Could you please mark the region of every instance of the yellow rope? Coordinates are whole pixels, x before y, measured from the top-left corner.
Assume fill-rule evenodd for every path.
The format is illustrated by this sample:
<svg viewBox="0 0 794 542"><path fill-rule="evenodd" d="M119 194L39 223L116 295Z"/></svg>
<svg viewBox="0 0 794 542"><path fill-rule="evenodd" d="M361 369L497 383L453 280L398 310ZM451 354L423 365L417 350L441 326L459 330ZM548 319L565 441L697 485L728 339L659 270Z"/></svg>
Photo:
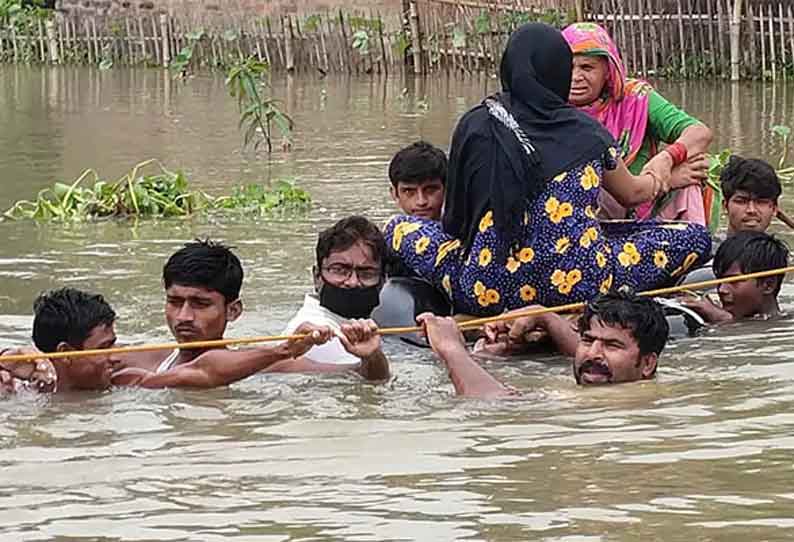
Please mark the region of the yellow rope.
<svg viewBox="0 0 794 542"><path fill-rule="evenodd" d="M19 354L0 356L0 362L22 362L45 358L51 359L78 358L96 355L118 354L179 349L183 350L216 348L221 347L280 341L304 338L306 335L282 335L278 336L261 336L180 343L167 343L62 352L26 354ZM769 277L794 271L794 265L782 268L733 276L642 292L637 295L654 297L681 292L705 289L722 284ZM473 319L460 324L461 329L469 330L478 328L489 323L512 320L523 317L582 310L587 303L578 302L554 307L545 307L503 314L492 317ZM423 329L418 326L378 329L379 335L393 335L418 332Z"/></svg>

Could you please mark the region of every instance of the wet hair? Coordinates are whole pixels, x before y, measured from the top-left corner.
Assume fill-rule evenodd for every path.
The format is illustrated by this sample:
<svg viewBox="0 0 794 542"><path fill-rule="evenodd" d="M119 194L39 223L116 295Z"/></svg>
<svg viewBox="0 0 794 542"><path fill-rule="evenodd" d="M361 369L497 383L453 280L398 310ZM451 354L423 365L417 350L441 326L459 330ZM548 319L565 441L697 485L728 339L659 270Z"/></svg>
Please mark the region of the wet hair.
<svg viewBox="0 0 794 542"><path fill-rule="evenodd" d="M382 233L377 226L365 217L354 215L343 219L319 234L316 250L316 263L319 271L324 259L328 257L332 252L346 250L358 242L361 241L371 249L374 259L383 266L386 258L386 244Z"/></svg>
<svg viewBox="0 0 794 542"><path fill-rule="evenodd" d="M594 317L609 326L617 326L630 330L632 336L638 344L640 355L644 356L653 353L659 355L665 347L669 334L669 325L663 311L662 307L652 299L647 297L639 297L631 293L621 291L601 294L588 304L579 320L578 325L580 335L589 330Z"/></svg>
<svg viewBox="0 0 794 542"><path fill-rule="evenodd" d="M418 141L396 152L389 165L389 177L392 185L397 189L398 183L419 184L430 179L438 179L444 184L446 183L447 167L447 158L444 152L426 141Z"/></svg>
<svg viewBox="0 0 794 542"><path fill-rule="evenodd" d="M88 293L72 288L62 288L39 295L33 305L34 315L32 338L35 346L43 352L54 352L60 343L64 342L77 349L81 348L95 327L102 325L112 325L115 321L117 315L101 295Z"/></svg>
<svg viewBox="0 0 794 542"><path fill-rule="evenodd" d="M715 276L719 278L723 277L734 263L738 264L741 273L752 273L782 268L788 265L789 250L786 244L772 235L763 232L747 231L740 231L729 237L720 245L714 257L712 266ZM779 293L784 278L782 274L771 277L776 280L775 296Z"/></svg>
<svg viewBox="0 0 794 542"><path fill-rule="evenodd" d="M231 251L231 247L206 239L188 243L169 258L163 269L163 280L166 290L173 284L185 286L205 288L216 291L223 295L227 303L237 300L240 294L244 274L239 258Z"/></svg>
<svg viewBox="0 0 794 542"><path fill-rule="evenodd" d="M746 191L755 197L777 201L782 191L780 181L773 167L765 161L757 159L746 159L734 154L720 175L721 188L726 202L738 191Z"/></svg>

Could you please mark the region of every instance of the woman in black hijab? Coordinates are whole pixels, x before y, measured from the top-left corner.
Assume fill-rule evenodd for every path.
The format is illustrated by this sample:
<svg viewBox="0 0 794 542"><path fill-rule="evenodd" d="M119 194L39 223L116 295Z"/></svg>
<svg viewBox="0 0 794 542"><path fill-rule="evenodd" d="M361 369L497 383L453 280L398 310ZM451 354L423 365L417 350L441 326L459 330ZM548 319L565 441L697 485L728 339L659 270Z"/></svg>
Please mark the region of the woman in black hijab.
<svg viewBox="0 0 794 542"><path fill-rule="evenodd" d="M446 291L458 312L487 315L532 304L554 305L590 299L602 291L626 285L638 291L654 287L684 273L709 253L711 242L707 229L692 224L651 222L621 224L621 231L607 238L596 218L598 193L602 184L618 201L635 206L677 186L669 186L673 158L633 177L623 164L612 136L596 121L567 104L572 72L572 52L559 31L547 25L532 22L519 28L509 39L500 67L503 92L490 97L462 117L452 137L443 224L409 216L395 217L386 228L387 240L409 268Z"/></svg>

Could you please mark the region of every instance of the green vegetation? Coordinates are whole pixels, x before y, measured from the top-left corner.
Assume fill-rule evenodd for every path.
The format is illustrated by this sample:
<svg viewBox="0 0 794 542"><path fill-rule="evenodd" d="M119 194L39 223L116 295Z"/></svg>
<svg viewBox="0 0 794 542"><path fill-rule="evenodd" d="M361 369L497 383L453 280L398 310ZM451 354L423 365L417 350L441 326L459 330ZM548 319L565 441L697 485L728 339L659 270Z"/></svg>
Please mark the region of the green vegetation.
<svg viewBox="0 0 794 542"><path fill-rule="evenodd" d="M44 9L37 0L22 3L22 0L0 0L0 34L11 35L11 31L22 36L30 36L38 34L38 24L52 17L52 10ZM38 41L31 39L19 39L18 44L18 51L19 59L25 63L31 63L39 60L38 47ZM0 50L0 61L8 60L16 56L12 48Z"/></svg>
<svg viewBox="0 0 794 542"><path fill-rule="evenodd" d="M40 221L73 222L102 219L134 217L149 218L189 217L197 213L212 213L269 216L279 213L294 213L308 210L312 202L309 194L288 181L278 181L269 189L257 184L250 184L236 188L231 196L214 197L200 190L191 190L183 173L170 171L156 160L148 160L137 165L128 173L115 182L108 182L101 179L97 172L91 169L87 170L71 184L56 183L51 187L40 191L36 199L32 201L19 201L4 213L5 218L16 220L27 219ZM87 180L93 180L92 186L82 186Z"/></svg>
<svg viewBox="0 0 794 542"><path fill-rule="evenodd" d="M268 64L251 57L246 59L241 59L232 65L227 74L226 85L231 95L237 99L238 107L240 114L239 127L244 133L244 148L253 143L254 151L264 142L267 146L268 154L272 153L273 132L272 128L274 124L282 136L282 147L287 148L291 145L291 135L294 124L291 118L281 110L279 101L269 95L270 87L265 78L269 70Z"/></svg>

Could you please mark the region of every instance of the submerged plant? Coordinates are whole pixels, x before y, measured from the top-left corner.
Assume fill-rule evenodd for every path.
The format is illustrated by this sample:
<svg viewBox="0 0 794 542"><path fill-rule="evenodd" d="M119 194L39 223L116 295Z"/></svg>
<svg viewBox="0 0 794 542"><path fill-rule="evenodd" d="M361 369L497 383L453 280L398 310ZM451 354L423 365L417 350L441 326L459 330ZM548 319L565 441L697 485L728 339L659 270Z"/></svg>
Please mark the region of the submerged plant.
<svg viewBox="0 0 794 542"><path fill-rule="evenodd" d="M236 62L229 70L226 80L226 85L231 95L237 99L240 114L239 127L244 132L244 147L253 144L255 150L264 142L267 146L268 154L272 153L273 125L278 129L285 141L285 147L291 143L290 138L294 124L291 118L281 110L279 101L269 95L270 87L265 78L269 69L268 64L252 57Z"/></svg>
<svg viewBox="0 0 794 542"><path fill-rule="evenodd" d="M312 202L309 194L287 181L277 181L271 190L255 183L236 188L231 196L214 197L200 190L191 190L187 179L182 172L173 172L167 169L157 160L148 160L137 165L128 173L115 182L103 181L93 169L87 170L71 184L56 183L51 187L40 191L34 201L23 200L16 203L4 213L4 217L15 220L28 219L40 221L74 222L101 219L133 217L148 218L188 217L197 212L227 212L233 210L248 213L254 211L262 217L276 212L295 212L307 210ZM93 181L92 186L82 186L89 181ZM151 172L143 174L147 167Z"/></svg>

